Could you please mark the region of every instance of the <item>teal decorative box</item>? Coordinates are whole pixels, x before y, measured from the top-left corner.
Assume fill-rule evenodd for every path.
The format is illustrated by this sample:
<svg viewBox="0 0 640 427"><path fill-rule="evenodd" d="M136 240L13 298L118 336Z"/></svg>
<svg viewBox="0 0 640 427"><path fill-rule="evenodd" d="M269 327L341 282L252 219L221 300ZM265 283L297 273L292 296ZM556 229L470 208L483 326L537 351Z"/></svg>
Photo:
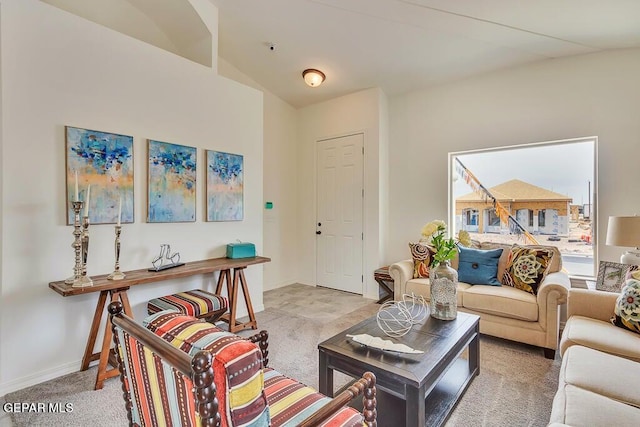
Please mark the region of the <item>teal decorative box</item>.
<svg viewBox="0 0 640 427"><path fill-rule="evenodd" d="M255 245L253 243L243 242L241 243L233 243L227 244L226 253L226 257L231 259L256 257Z"/></svg>

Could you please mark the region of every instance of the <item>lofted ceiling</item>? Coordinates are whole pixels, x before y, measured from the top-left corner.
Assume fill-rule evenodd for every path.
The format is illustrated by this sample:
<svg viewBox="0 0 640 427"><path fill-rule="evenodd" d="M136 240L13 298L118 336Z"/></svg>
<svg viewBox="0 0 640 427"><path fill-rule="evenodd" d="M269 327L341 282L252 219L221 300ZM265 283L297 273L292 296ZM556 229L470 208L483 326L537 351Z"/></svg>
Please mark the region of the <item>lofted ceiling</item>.
<svg viewBox="0 0 640 427"><path fill-rule="evenodd" d="M218 8L218 55L268 90L294 106L300 107L371 87L379 87L388 95L395 95L495 70L539 61L612 49L640 47L640 0L247 0L40 0L208 66L212 63L211 35L193 7L199 3L210 1ZM308 67L322 70L327 76L325 83L315 88L306 87L301 72Z"/></svg>
<svg viewBox="0 0 640 427"><path fill-rule="evenodd" d="M210 0L219 9L219 55L267 89L294 106L300 107L371 87L380 87L388 95L400 94L490 71L538 61L611 49L640 47L640 0L315 0ZM325 83L315 89L305 86L301 74L305 68L318 68L328 76ZM269 43L276 44L273 51L268 48Z"/></svg>

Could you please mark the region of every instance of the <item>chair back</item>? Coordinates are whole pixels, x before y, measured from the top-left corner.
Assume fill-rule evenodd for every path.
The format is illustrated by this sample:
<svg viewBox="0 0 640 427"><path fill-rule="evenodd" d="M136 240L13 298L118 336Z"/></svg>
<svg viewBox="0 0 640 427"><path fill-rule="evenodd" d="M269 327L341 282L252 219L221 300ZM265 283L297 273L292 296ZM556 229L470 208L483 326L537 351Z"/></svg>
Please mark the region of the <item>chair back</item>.
<svg viewBox="0 0 640 427"><path fill-rule="evenodd" d="M220 423L211 354L205 351L200 351L191 356L181 351L144 328L125 315L120 301L109 306L116 347L116 355L121 376L122 387L130 425L137 426L193 426L218 427Z"/></svg>

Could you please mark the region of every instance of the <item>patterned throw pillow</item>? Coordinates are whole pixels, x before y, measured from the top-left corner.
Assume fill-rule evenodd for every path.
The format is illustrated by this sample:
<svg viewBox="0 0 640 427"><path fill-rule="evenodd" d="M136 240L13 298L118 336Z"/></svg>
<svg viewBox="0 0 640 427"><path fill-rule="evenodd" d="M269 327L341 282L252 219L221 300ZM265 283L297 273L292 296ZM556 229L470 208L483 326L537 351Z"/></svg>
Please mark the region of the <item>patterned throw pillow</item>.
<svg viewBox="0 0 640 427"><path fill-rule="evenodd" d="M640 280L640 266L636 265L631 265L627 271L625 278L625 282L630 279L633 279Z"/></svg>
<svg viewBox="0 0 640 427"><path fill-rule="evenodd" d="M414 267L413 278L429 278L429 267L431 262L432 256L434 253L432 249L428 246L418 243L409 243L412 259L413 257Z"/></svg>
<svg viewBox="0 0 640 427"><path fill-rule="evenodd" d="M553 256L553 251L540 248L531 248L515 245L513 245L510 252L505 272L503 278L503 284L537 295L538 287L545 278Z"/></svg>
<svg viewBox="0 0 640 427"><path fill-rule="evenodd" d="M622 288L620 295L617 299L614 311L614 316L611 320L614 325L623 328L627 329L633 332L640 333L640 280L634 279L630 279L625 282Z"/></svg>

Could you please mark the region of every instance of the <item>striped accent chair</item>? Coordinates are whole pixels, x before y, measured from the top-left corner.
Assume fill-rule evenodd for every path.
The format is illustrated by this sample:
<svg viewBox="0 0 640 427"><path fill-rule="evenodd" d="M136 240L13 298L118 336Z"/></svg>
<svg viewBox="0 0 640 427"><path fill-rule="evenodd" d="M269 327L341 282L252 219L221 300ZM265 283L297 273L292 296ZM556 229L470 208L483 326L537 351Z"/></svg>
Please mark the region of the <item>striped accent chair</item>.
<svg viewBox="0 0 640 427"><path fill-rule="evenodd" d="M367 373L341 394L331 399L300 383L266 367L268 334L264 331L247 339L235 335L192 317L172 311L159 312L150 316L139 325L123 313L121 303L115 302L109 305L126 405L132 425L146 426L167 425L193 425L233 427L248 426L318 426L335 427L376 426L375 375ZM363 413L346 406L357 395L363 395ZM177 360L176 352L181 356L183 371L172 365L172 361ZM209 365L202 357L209 355Z"/></svg>
<svg viewBox="0 0 640 427"><path fill-rule="evenodd" d="M150 300L147 305L147 310L149 315L166 310L174 310L185 315L193 316L200 319L204 319L212 323L219 319L228 309L228 298L199 289L172 294Z"/></svg>

